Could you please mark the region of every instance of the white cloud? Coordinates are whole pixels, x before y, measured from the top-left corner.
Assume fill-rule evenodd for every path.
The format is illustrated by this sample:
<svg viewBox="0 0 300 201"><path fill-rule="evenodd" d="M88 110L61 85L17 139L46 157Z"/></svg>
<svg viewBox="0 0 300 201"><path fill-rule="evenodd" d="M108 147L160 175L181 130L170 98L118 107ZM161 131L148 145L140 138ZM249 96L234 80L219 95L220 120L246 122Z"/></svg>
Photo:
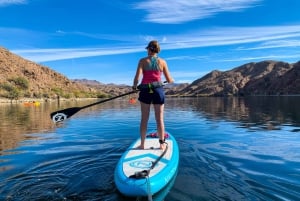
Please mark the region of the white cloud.
<svg viewBox="0 0 300 201"><path fill-rule="evenodd" d="M120 47L116 48L81 48L59 49L29 49L17 50L13 50L11 51L19 55L22 55L23 57L35 62L44 62L62 60L78 58L90 57L97 56L111 55L122 54L138 52L142 49L144 48L140 47L131 47L129 48Z"/></svg>
<svg viewBox="0 0 300 201"><path fill-rule="evenodd" d="M294 42L286 42L289 40L300 41L300 25L295 25L293 26L282 26L260 27L241 27L221 28L210 29L205 31L201 30L178 35L158 36L155 38L162 38L161 45L163 51L168 50L172 50L207 47L233 45L248 45L260 42L265 44L265 48L268 44L270 48L275 46L275 42L273 44L268 41L277 41L277 46L284 47L290 47ZM120 45L116 44L114 47L110 46L95 48L81 48L59 49L33 49L13 50L11 51L33 61L38 62L54 61L67 59L88 57L110 55L114 55L132 53L144 51L144 44L139 46L135 45L137 42L133 39L140 38L140 36L131 36L132 40L132 44L126 45ZM203 57L199 56L197 57L188 57L191 59L203 59ZM183 58L173 57L175 58L170 57L169 60L178 60ZM299 47L299 41L296 45L292 47ZM184 59L188 59L186 56Z"/></svg>
<svg viewBox="0 0 300 201"><path fill-rule="evenodd" d="M134 9L139 9L144 10L148 13L146 16L145 20L151 22L165 24L176 24L191 21L198 19L208 18L221 12L226 12L239 11L243 9L257 5L261 0L199 0L195 0L191 1L185 0L161 1L163 0L149 0L138 3L134 5Z"/></svg>
<svg viewBox="0 0 300 201"><path fill-rule="evenodd" d="M203 30L197 31L194 30L193 33L189 33L178 35L168 36L168 41L172 41L172 42L164 44L164 49L177 49L192 48L214 46L231 45L251 43L258 42L264 42L272 40L282 40L284 39L300 37L300 25L295 25L293 26L281 26L259 27L235 27L219 28L211 29L204 31Z"/></svg>
<svg viewBox="0 0 300 201"><path fill-rule="evenodd" d="M236 49L238 50L256 50L263 49L280 48L285 48L296 47L294 48L300 47L300 39L298 40L281 40L267 41L260 44L254 47L250 47L246 48L247 47L240 47Z"/></svg>
<svg viewBox="0 0 300 201"><path fill-rule="evenodd" d="M287 59L294 59L298 60L299 57L300 59L300 54L296 54L298 53L294 54L290 54L286 55L281 54L279 55L275 54L271 55L255 56L249 57L241 57L237 58L227 59L215 60L218 62L228 62L245 61L249 61L268 60L282 60L284 57L285 61Z"/></svg>
<svg viewBox="0 0 300 201"><path fill-rule="evenodd" d="M26 4L27 2L27 0L0 0L0 7L9 6L9 5L22 4Z"/></svg>

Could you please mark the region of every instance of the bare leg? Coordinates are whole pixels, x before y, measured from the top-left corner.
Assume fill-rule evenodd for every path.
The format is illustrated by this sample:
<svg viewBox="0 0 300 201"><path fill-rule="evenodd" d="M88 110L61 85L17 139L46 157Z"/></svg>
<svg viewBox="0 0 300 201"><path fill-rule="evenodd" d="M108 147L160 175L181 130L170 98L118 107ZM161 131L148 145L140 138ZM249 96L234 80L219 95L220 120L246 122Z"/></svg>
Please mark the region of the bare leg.
<svg viewBox="0 0 300 201"><path fill-rule="evenodd" d="M165 131L164 122L164 104L154 104L155 116L157 126L157 130L158 134L160 140L164 141L164 135ZM160 149L164 150L165 148L165 144L163 143L164 144L160 144Z"/></svg>
<svg viewBox="0 0 300 201"><path fill-rule="evenodd" d="M145 138L146 136L147 128L150 112L150 106L151 106L150 104L146 104L142 102L140 102L141 106L141 114L140 131L141 143L139 147L139 148L144 149Z"/></svg>

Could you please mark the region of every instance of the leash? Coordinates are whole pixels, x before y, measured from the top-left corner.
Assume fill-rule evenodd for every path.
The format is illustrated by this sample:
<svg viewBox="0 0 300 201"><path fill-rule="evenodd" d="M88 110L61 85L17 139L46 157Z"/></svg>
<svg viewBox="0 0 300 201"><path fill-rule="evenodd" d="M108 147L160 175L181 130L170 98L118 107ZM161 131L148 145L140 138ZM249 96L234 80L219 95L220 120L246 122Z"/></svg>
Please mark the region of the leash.
<svg viewBox="0 0 300 201"><path fill-rule="evenodd" d="M167 144L164 140L163 144L164 143L166 144L166 148L165 149L159 157L153 162L152 163L151 167L147 170L144 170L136 172L132 175L128 177L130 178L139 179L141 179L145 178L149 176L151 170L154 169L154 168L157 164L163 157L166 153L168 149L168 142Z"/></svg>

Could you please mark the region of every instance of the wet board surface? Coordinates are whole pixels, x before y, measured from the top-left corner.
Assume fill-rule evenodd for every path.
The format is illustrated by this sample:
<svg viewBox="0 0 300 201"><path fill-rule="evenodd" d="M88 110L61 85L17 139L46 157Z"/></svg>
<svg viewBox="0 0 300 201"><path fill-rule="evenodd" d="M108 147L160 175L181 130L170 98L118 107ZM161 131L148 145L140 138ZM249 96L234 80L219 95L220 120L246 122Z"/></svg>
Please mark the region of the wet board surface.
<svg viewBox="0 0 300 201"><path fill-rule="evenodd" d="M120 159L115 170L115 183L119 191L123 194L129 196L146 196L150 194L152 195L156 193L166 186L168 183L174 176L177 171L179 160L179 151L177 143L175 139L171 134L167 133L165 135L165 140L167 148L165 152L159 148L160 146L159 139L154 131L147 134L145 142L145 149L138 149L140 142L139 138L131 144L127 150L124 153ZM148 177L140 178L136 178L135 175L143 171L149 171ZM154 162L155 166L153 167Z"/></svg>

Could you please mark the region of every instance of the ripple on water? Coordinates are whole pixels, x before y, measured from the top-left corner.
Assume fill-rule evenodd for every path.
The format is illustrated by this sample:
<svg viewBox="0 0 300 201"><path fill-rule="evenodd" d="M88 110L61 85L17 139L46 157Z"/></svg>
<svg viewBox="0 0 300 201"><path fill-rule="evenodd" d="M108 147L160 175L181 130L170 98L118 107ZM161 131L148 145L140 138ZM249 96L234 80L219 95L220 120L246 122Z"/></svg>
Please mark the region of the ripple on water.
<svg viewBox="0 0 300 201"><path fill-rule="evenodd" d="M250 112L240 119L230 116L230 111L238 111L240 107L228 108L217 108L215 103L204 102L196 105L190 102L182 106L170 103L166 108L166 129L173 134L179 144L180 154L179 170L173 187L166 197L165 201L214 200L297 200L300 196L300 176L299 127L290 125L288 121L280 125L271 119L266 123L263 117L262 122L257 114L252 120ZM130 199L120 195L116 190L113 179L113 172L117 162L130 143L138 137L140 112L138 107L119 105L115 102L104 109L100 106L93 111L79 113L50 133L39 133L26 136L15 149L2 152L0 168L0 200L48 200L94 200L117 201L137 200L137 198ZM149 123L149 130L153 130L156 126L152 111ZM280 114L280 122L285 121ZM258 110L264 110L263 106Z"/></svg>
<svg viewBox="0 0 300 201"><path fill-rule="evenodd" d="M119 157L117 154L113 154L115 149L115 144L118 144L120 140L105 140L101 138L89 141L73 138L70 140L63 140L58 138L53 140L50 144L49 140L43 144L33 145L29 148L23 150L19 155L18 161L23 161L24 165L21 172L16 169L16 174L12 174L6 181L4 185L0 183L1 189L0 194L9 200L51 200L78 199L86 198L90 196L92 199L95 195L102 196L106 196L115 191L113 180L113 168Z"/></svg>

